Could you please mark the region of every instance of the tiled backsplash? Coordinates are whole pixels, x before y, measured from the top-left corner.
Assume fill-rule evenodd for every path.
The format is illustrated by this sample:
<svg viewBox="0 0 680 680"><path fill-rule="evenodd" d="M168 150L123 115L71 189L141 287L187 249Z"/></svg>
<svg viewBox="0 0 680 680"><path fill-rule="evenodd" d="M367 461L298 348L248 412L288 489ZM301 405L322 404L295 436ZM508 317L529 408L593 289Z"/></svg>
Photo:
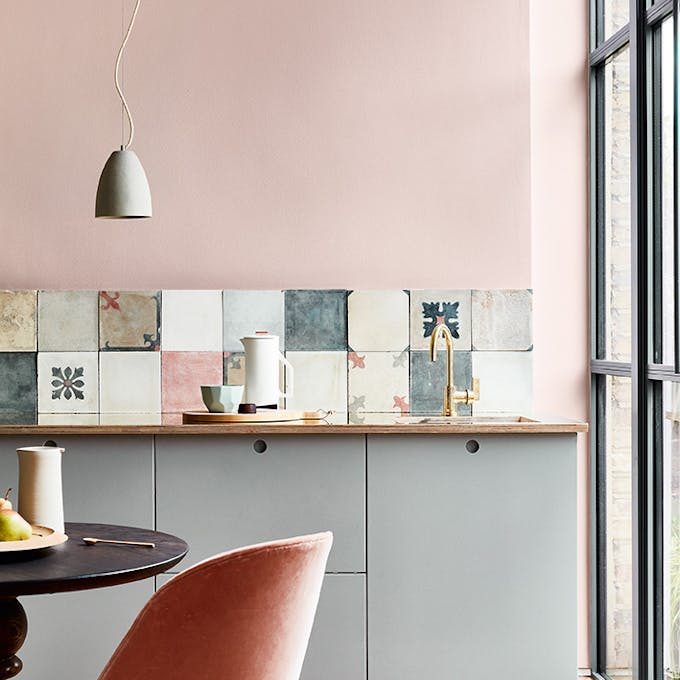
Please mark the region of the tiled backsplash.
<svg viewBox="0 0 680 680"><path fill-rule="evenodd" d="M424 414L440 412L446 374L444 351L435 363L429 362L429 338L436 323L446 323L454 336L456 388L470 388L473 375L481 380L481 396L476 411L528 411L532 405L532 293L525 290L296 290L274 291L221 290L105 291L0 291L0 422L34 422L38 414L93 413L151 413L201 409L200 384L242 384L245 376L243 348L238 339L261 329L280 336L281 349L295 369L295 392L286 405L292 408L349 411L351 422L361 422L363 412Z"/></svg>

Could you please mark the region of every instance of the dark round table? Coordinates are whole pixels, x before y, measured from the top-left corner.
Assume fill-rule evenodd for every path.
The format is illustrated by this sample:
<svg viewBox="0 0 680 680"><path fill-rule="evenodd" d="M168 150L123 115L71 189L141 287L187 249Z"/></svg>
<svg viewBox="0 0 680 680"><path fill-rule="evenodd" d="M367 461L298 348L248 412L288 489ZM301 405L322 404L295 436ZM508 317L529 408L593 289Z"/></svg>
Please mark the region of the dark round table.
<svg viewBox="0 0 680 680"><path fill-rule="evenodd" d="M32 551L0 553L0 680L13 677L21 671L22 662L16 655L25 640L28 625L25 612L17 597L25 595L54 593L107 587L144 579L166 571L178 563L187 554L188 546L184 541L173 535L140 528L103 524L67 523L65 531L70 539L61 545ZM155 543L155 548L105 544L88 545L82 542L82 537L90 537Z"/></svg>

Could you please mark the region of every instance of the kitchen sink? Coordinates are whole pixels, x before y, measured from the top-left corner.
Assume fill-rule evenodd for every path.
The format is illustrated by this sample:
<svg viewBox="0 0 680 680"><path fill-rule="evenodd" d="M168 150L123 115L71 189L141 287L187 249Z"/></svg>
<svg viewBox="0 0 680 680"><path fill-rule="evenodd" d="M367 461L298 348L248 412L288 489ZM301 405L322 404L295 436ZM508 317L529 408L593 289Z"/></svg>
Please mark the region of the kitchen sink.
<svg viewBox="0 0 680 680"><path fill-rule="evenodd" d="M432 425L443 424L460 425L473 424L499 424L510 423L514 424L523 423L538 423L539 421L525 416L512 414L496 414L494 415L464 416L410 416L401 418L397 421L401 424L428 424Z"/></svg>

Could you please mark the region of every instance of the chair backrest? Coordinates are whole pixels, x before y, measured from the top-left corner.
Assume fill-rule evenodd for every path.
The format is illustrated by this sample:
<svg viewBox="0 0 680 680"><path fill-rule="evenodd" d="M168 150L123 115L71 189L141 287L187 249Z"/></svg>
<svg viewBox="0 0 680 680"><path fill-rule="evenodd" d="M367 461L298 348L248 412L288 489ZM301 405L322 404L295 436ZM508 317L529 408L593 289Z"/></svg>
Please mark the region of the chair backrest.
<svg viewBox="0 0 680 680"><path fill-rule="evenodd" d="M332 533L327 532L249 546L224 553L200 562L173 578L156 592L142 610L100 676L100 680L299 680L301 670L317 606L326 564L332 541Z"/></svg>

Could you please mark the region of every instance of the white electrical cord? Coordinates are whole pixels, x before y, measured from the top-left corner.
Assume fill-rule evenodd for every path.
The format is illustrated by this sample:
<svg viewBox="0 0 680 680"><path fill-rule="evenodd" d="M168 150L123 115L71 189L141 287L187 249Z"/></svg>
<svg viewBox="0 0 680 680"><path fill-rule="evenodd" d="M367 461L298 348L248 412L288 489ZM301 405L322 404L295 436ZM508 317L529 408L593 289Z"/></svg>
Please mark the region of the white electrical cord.
<svg viewBox="0 0 680 680"><path fill-rule="evenodd" d="M128 28L119 50L115 66L114 76L115 86L122 103L129 122L129 135L127 143L121 148L126 151L131 145L134 135L134 123L126 100L119 81L119 69L123 53L131 33L140 4L141 0L137 0Z"/></svg>

